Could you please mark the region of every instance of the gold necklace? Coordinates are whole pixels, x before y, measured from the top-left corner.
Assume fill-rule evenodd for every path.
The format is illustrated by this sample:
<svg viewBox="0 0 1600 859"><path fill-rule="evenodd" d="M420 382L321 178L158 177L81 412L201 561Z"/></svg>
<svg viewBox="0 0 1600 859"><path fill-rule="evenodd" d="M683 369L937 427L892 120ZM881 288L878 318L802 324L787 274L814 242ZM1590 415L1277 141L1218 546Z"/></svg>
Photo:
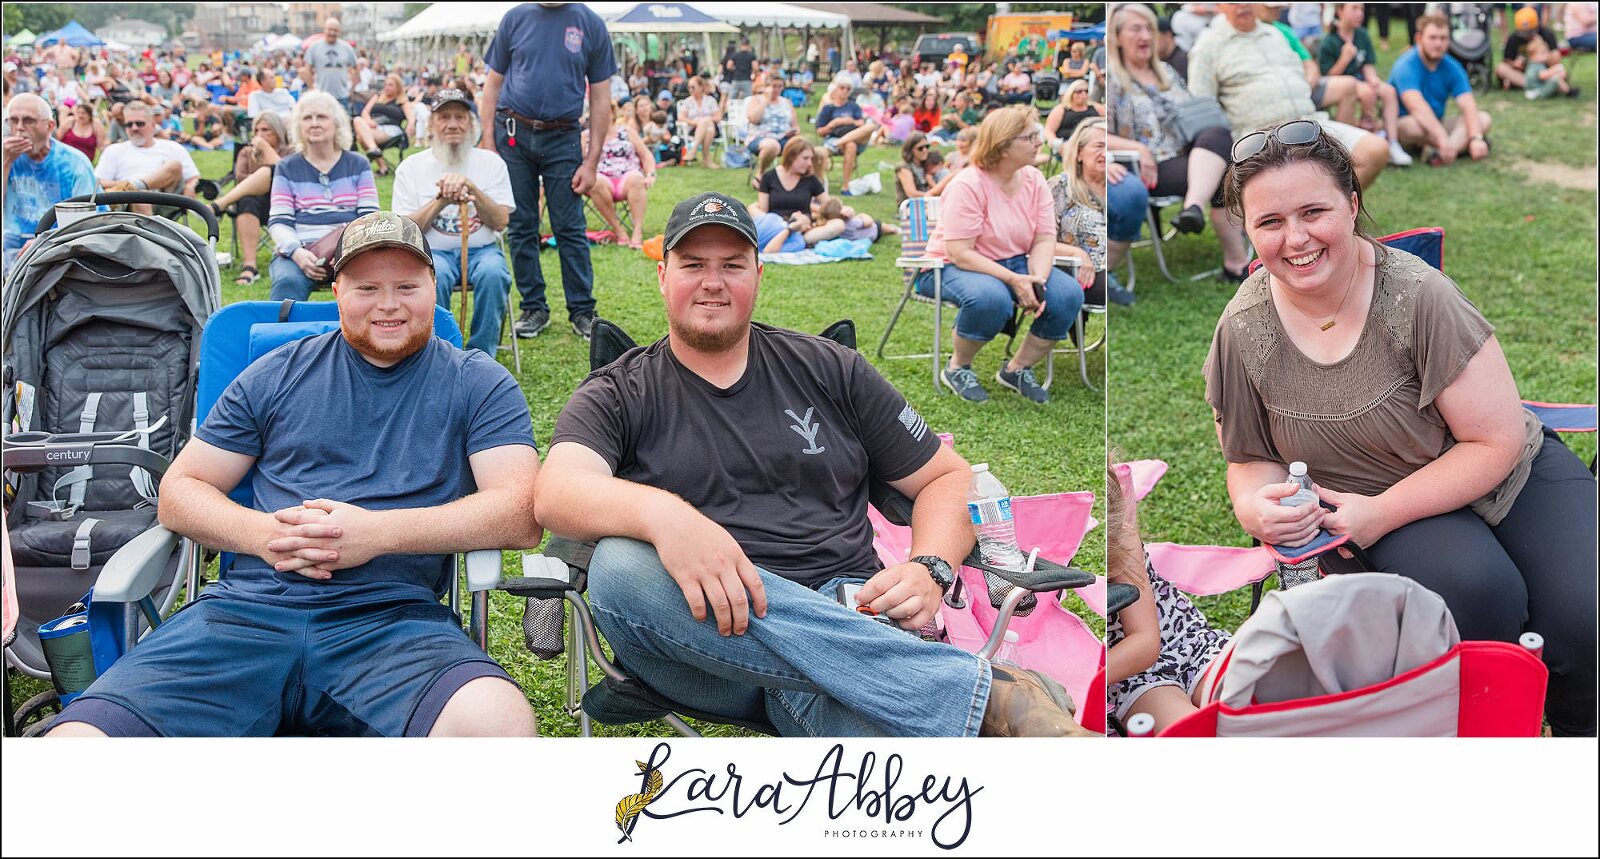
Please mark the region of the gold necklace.
<svg viewBox="0 0 1600 859"><path fill-rule="evenodd" d="M1335 313L1325 322L1319 324L1320 331L1327 331L1336 326L1338 316L1347 301L1357 278L1353 278L1348 284ZM1303 315L1315 322L1315 318L1311 314L1307 313L1295 303L1286 290L1284 299ZM1359 278L1360 272L1358 267L1357 276Z"/></svg>

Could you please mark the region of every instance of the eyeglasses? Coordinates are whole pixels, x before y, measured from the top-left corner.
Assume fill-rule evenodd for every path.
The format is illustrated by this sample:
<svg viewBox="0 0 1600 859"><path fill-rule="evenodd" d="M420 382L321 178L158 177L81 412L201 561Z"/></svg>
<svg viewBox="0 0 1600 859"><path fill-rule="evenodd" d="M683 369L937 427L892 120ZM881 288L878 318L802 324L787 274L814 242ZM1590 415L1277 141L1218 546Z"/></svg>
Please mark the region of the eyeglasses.
<svg viewBox="0 0 1600 859"><path fill-rule="evenodd" d="M1320 125L1315 120L1296 120L1281 125L1276 128L1253 132L1239 139L1232 148L1232 161L1236 165L1257 155L1265 148L1270 140L1275 139L1280 143L1286 145L1303 145L1311 143L1319 139L1321 135Z"/></svg>
<svg viewBox="0 0 1600 859"><path fill-rule="evenodd" d="M325 200L333 200L333 194L328 174L319 172L318 180L322 187Z"/></svg>
<svg viewBox="0 0 1600 859"><path fill-rule="evenodd" d="M145 127L148 123L144 121L124 121L124 127L126 128L133 129Z"/></svg>
<svg viewBox="0 0 1600 859"><path fill-rule="evenodd" d="M1034 144L1039 143L1042 139L1041 133L1037 130L1029 133L1030 134L1023 135L1013 138L1013 141L1022 141Z"/></svg>
<svg viewBox="0 0 1600 859"><path fill-rule="evenodd" d="M923 143L925 144L920 144L913 147L913 151L925 151L929 149L929 144Z"/></svg>

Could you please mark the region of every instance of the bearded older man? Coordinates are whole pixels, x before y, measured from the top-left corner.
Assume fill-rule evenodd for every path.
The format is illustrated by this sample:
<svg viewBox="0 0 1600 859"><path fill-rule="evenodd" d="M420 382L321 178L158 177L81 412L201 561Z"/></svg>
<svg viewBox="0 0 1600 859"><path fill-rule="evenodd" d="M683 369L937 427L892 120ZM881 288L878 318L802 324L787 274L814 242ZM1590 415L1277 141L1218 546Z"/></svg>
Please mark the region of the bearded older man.
<svg viewBox="0 0 1600 859"><path fill-rule="evenodd" d="M239 557L232 570L121 658L58 716L51 736L532 735L534 713L511 678L465 634L453 612L440 601L456 571L448 553L487 548L536 546L541 540L530 491L539 470L527 403L509 372L479 352L458 350L434 335L433 262L418 226L394 213L374 212L349 224L334 266L341 329L283 345L254 363L231 383L162 479L158 515L164 527ZM255 508L240 506L225 494L251 474Z"/></svg>
<svg viewBox="0 0 1600 859"><path fill-rule="evenodd" d="M409 218L425 231L434 263L438 304L447 309L464 267L474 294L474 307L467 347L495 355L511 282L509 266L498 244L498 232L505 228L516 206L506 164L496 153L476 148L481 129L474 101L460 89L441 90L428 123L434 146L406 158L396 171L392 210ZM461 260L463 229L467 236L467 260Z"/></svg>

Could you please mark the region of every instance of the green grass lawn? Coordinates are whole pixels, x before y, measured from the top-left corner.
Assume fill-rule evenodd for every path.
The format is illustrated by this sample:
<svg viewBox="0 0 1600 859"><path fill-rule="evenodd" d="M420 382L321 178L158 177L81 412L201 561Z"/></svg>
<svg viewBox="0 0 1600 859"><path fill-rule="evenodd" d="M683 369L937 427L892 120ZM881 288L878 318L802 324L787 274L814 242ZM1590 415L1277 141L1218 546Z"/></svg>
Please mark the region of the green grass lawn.
<svg viewBox="0 0 1600 859"><path fill-rule="evenodd" d="M1596 58L1591 54L1568 58L1573 80L1584 91L1581 100L1526 101L1521 92L1478 94L1479 105L1493 116L1491 158L1475 164L1464 158L1449 168L1388 168L1366 198L1377 236L1419 226L1445 227L1445 269L1496 328L1523 398L1555 402L1596 402ZM1248 545L1248 538L1234 519L1225 488L1225 464L1218 449L1200 371L1217 320L1236 287L1218 280L1189 281L1188 276L1220 266L1220 252L1209 230L1198 236L1182 236L1164 245L1177 284L1163 279L1150 249L1135 249L1137 304L1114 309L1110 324L1116 336L1108 402L1109 441L1129 458L1164 458L1172 467L1140 509L1146 540L1199 544ZM1212 622L1234 630L1247 614L1247 591L1199 600ZM1596 454L1594 436L1566 437L1586 463ZM1386 72L1399 50L1383 56L1378 68Z"/></svg>
<svg viewBox="0 0 1600 859"><path fill-rule="evenodd" d="M843 317L856 321L861 349L937 431L954 433L957 449L971 462L986 462L1015 496L1088 489L1101 494L1104 449L1104 396L1080 384L1074 355L1058 355L1051 402L1041 408L1000 387L992 379L1003 359L1003 340L986 347L974 365L994 398L982 406L965 404L944 389L934 390L928 360L880 361L873 353L903 288L900 272L894 265L899 239L890 235L873 246L874 259L809 266L767 266L755 320L812 333ZM536 438L545 443L563 404L588 371L588 346L567 327L556 253L542 254L554 324L536 339L521 341L522 372L517 377L530 405ZM652 259L619 245L592 248L599 316L617 322L640 343L655 341L667 332ZM575 735L578 725L563 709L565 659L536 663L520 644L521 601L497 593L492 606L493 655L514 675L536 707L543 735ZM646 236L661 233L674 202L714 189L750 202L756 199L744 169L710 170L696 166L662 168L645 217ZM900 320L889 345L889 352L926 351L930 344L933 308L912 302ZM256 258L263 279L250 286L234 286L239 260L223 269L222 303L268 298L268 249ZM893 192L846 199L849 204L887 223L896 218ZM1087 538L1073 565L1103 574L1103 539L1098 529ZM200 153L194 158L203 175L217 178L230 167L230 153ZM861 173L898 159L898 150L878 146L863 153ZM1089 353L1088 370L1097 388L1104 391L1105 350ZM619 730L596 727L606 734L669 734L660 724ZM380 202L387 209L392 193L392 178L378 179ZM1099 629L1104 626L1073 596L1067 602ZM841 159L834 158L830 189L841 189ZM231 248L231 222L225 218L219 250ZM515 553L507 553L508 572L515 574L521 565ZM499 360L512 370L511 352L502 350ZM1089 337L1094 338L1103 315L1091 322ZM313 294L313 300L331 299L326 291ZM600 228L598 216L591 215L591 228ZM883 172L888 189L893 175Z"/></svg>

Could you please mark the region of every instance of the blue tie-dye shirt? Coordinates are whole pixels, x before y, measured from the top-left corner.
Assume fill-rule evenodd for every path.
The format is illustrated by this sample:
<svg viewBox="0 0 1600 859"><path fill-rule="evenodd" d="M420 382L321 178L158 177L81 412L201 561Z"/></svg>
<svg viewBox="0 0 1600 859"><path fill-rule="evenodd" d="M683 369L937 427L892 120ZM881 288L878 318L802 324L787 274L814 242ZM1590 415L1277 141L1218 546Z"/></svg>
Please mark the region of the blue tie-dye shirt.
<svg viewBox="0 0 1600 859"><path fill-rule="evenodd" d="M51 139L48 155L41 161L36 161L28 154L19 155L11 166L4 195L3 268L8 273L22 246L34 235L39 219L55 204L71 197L95 192L97 185L91 162L78 150Z"/></svg>

